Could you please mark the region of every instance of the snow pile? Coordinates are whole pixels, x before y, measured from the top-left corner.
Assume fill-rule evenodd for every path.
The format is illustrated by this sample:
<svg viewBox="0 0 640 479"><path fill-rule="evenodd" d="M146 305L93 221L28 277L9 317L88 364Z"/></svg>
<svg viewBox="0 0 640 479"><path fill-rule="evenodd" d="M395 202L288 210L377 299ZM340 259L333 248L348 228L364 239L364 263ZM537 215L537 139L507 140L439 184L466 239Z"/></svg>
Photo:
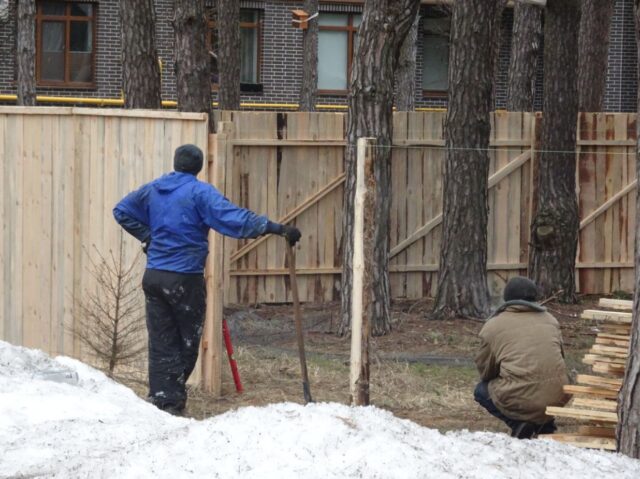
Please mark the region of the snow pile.
<svg viewBox="0 0 640 479"><path fill-rule="evenodd" d="M411 478L577 478L610 476L619 479L640 477L640 462L615 454L582 450L547 441L516 441L502 434L458 432L442 434L375 408L352 408L338 404L315 404L305 407L289 402L262 408L245 408L202 421L173 417L158 410L137 397L130 390L108 379L101 373L77 361L64 357L53 360L40 352L12 346L0 340L0 478L20 476L70 477L171 478L198 476L226 478ZM42 379L43 372L64 369L76 371L80 378L76 385Z"/></svg>

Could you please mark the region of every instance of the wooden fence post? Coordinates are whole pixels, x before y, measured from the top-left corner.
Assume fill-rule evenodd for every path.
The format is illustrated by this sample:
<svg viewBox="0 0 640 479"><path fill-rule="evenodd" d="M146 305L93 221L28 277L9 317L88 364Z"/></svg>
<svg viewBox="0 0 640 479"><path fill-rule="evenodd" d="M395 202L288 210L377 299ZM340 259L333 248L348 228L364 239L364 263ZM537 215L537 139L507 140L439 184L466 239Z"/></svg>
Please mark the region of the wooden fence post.
<svg viewBox="0 0 640 479"><path fill-rule="evenodd" d="M217 396L221 395L223 345L222 344L222 326L224 299L225 266L224 237L210 230L209 235L209 253L205 272L206 292L206 308L205 323L201 342L200 353L193 380L199 383L205 391ZM208 181L224 192L225 186L229 129L229 122L219 122L218 133L209 136Z"/></svg>
<svg viewBox="0 0 640 479"><path fill-rule="evenodd" d="M373 256L374 237L373 210L375 203L376 186L373 171L373 147L376 139L370 138L360 138L357 142L356 185L354 211L353 283L352 302L351 306L352 318L350 376L350 388L352 405L369 405L369 353L371 289L371 260Z"/></svg>

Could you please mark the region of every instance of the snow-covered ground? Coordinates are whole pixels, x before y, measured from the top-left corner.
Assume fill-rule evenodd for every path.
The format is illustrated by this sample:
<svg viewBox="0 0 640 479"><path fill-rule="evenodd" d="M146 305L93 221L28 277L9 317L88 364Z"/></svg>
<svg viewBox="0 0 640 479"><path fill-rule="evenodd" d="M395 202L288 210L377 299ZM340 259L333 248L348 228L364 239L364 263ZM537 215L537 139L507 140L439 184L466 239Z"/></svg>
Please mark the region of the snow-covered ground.
<svg viewBox="0 0 640 479"><path fill-rule="evenodd" d="M391 413L375 408L354 408L339 404L315 404L304 407L290 402L259 408L244 408L202 421L174 417L164 413L140 399L131 391L84 364L66 357L52 359L41 352L13 346L0 341L0 478L17 477L164 478L198 477L217 478L492 478L568 478L613 477L619 479L640 477L640 462L612 453L583 450L547 441L518 441L501 434L462 431L444 434L395 417ZM52 370L73 370L80 376L77 384L55 382L42 377Z"/></svg>

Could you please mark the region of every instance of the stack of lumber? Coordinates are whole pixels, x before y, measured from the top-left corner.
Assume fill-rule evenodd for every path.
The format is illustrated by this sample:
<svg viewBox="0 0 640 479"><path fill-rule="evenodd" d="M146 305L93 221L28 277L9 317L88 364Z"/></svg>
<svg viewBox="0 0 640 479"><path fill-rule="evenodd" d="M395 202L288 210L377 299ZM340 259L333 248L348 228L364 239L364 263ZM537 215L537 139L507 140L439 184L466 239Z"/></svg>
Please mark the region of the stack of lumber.
<svg viewBox="0 0 640 479"><path fill-rule="evenodd" d="M548 407L546 411L549 416L572 418L584 423L578 429L576 433L568 434L553 434L540 436L581 447L612 450L616 450L615 427L617 423L617 398L622 385L626 362L629 353L632 301L608 299L602 298L599 303L599 307L608 309L586 310L580 315L583 319L596 321L598 332L593 346L583 358L583 362L591 366L593 374L581 374L577 376L575 385L564 386L564 392L573 396L565 407Z"/></svg>

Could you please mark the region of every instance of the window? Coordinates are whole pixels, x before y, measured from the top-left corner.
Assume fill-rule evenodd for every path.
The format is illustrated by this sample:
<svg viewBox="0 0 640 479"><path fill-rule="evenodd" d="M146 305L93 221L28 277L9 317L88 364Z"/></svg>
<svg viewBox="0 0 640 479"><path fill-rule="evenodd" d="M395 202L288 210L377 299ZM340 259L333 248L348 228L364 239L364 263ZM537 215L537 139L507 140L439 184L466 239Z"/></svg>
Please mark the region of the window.
<svg viewBox="0 0 640 479"><path fill-rule="evenodd" d="M361 14L343 14L321 13L319 17L318 62L318 90L322 93L342 92L347 90L353 54L357 40L357 30L361 21Z"/></svg>
<svg viewBox="0 0 640 479"><path fill-rule="evenodd" d="M240 72L241 90L245 92L258 91L262 90L256 87L260 82L261 28L259 10L248 10L242 9L240 13L240 49L241 59ZM209 28L210 32L209 37L209 43L212 53L211 69L212 75L212 84L217 88L218 80L218 69L216 52L218 47L217 34L217 30L215 27L215 22L209 22Z"/></svg>
<svg viewBox="0 0 640 479"><path fill-rule="evenodd" d="M38 85L51 86L93 86L95 78L94 58L96 6L90 3L47 1L41 1L37 3L36 24L36 70Z"/></svg>
<svg viewBox="0 0 640 479"><path fill-rule="evenodd" d="M428 11L427 15L423 20L423 30L424 34L423 43L423 61L422 84L423 89L426 93L433 92L446 92L448 88L449 43L450 21L450 17L446 14L433 9Z"/></svg>

